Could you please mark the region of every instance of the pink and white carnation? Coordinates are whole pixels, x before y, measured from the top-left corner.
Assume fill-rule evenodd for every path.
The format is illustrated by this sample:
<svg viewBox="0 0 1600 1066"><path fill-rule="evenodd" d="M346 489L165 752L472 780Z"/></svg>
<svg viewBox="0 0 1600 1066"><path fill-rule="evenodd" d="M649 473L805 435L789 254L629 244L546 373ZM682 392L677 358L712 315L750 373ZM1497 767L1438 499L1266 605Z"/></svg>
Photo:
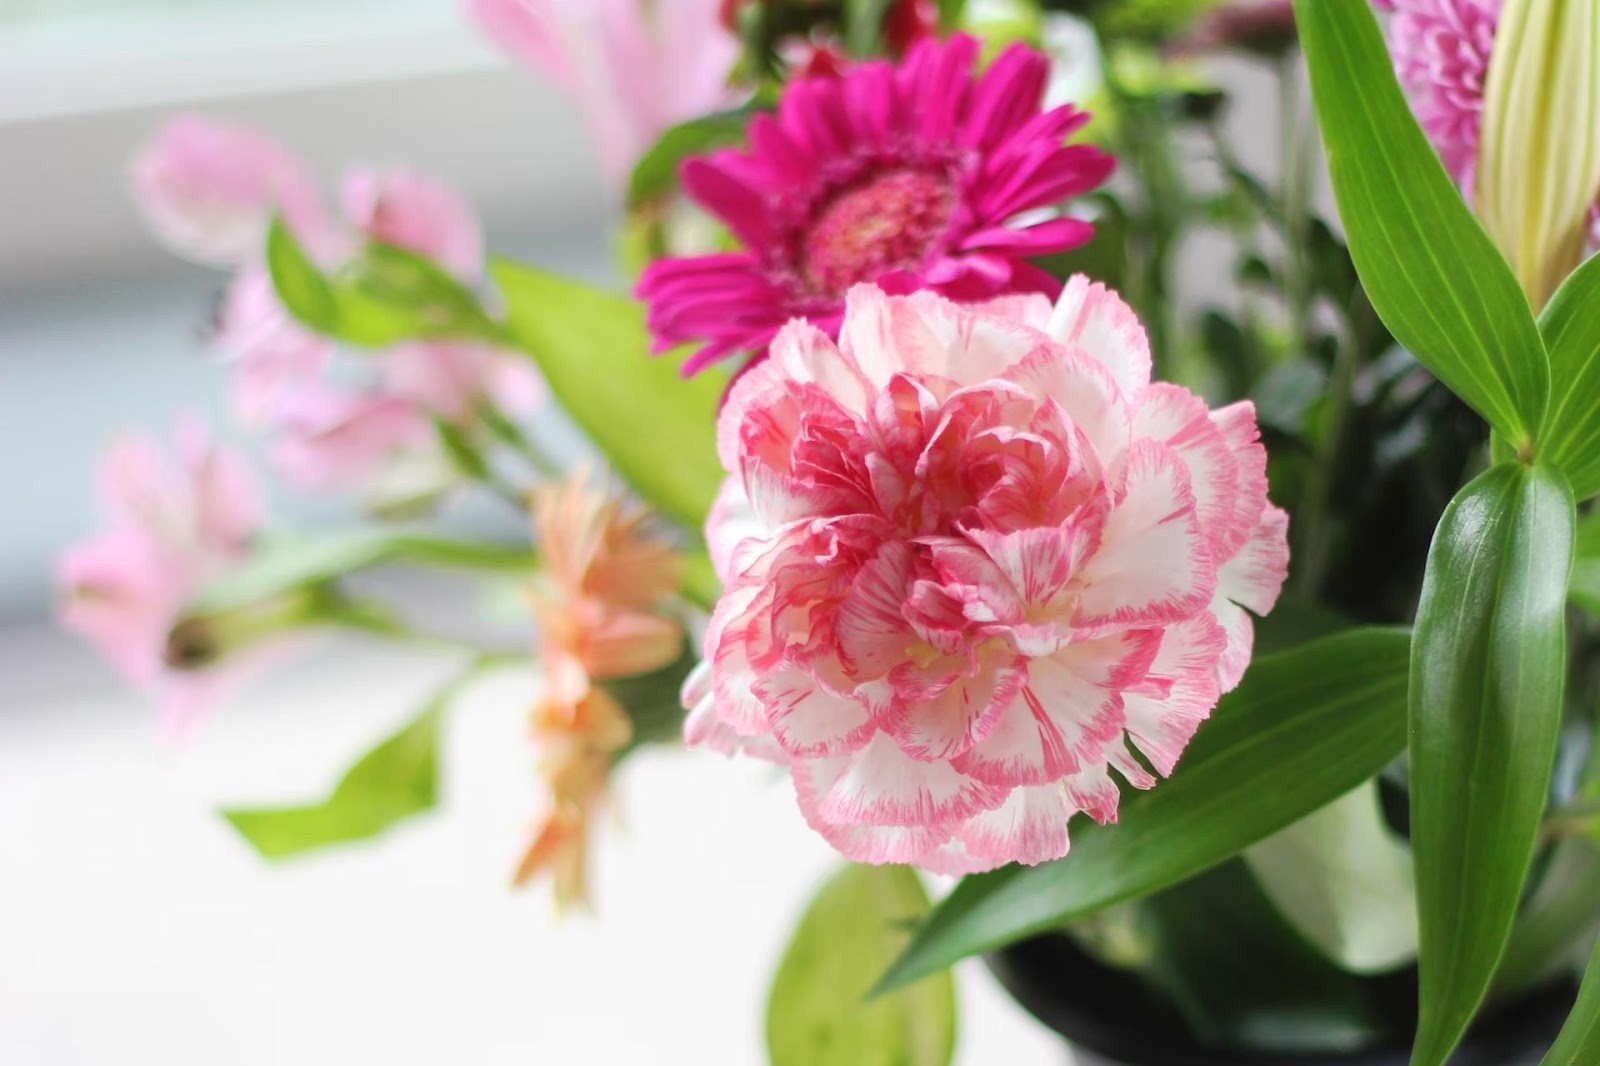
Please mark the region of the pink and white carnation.
<svg viewBox="0 0 1600 1066"><path fill-rule="evenodd" d="M1287 572L1287 515L1267 501L1266 458L1249 401L1213 410L1187 389L1151 380L1147 336L1132 312L1115 294L1077 276L1054 307L1040 295L963 307L928 291L897 297L865 284L849 291L837 343L807 321L790 322L773 343L770 357L736 382L718 422L718 450L729 475L706 531L725 590L707 628L703 663L685 686L688 740L730 751L741 749L788 766L806 820L848 859L960 873L1058 858L1068 852L1068 819L1081 810L1102 823L1117 817L1120 778L1141 789L1172 771L1193 734L1250 663L1254 613L1271 610Z"/></svg>

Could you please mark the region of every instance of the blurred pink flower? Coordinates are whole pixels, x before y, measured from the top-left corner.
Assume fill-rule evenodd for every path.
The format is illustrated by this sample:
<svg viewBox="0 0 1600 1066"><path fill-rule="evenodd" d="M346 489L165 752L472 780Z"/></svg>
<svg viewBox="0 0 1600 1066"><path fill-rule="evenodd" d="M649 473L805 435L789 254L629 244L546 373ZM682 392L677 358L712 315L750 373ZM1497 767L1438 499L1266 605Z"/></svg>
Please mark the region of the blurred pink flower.
<svg viewBox="0 0 1600 1066"><path fill-rule="evenodd" d="M705 664L685 687L690 741L752 752L788 765L807 821L852 861L909 862L952 874L1057 858L1068 851L1067 821L1081 810L1102 823L1116 818L1119 793L1111 769L1140 789L1156 784L1128 745L1167 775L1220 695L1238 682L1252 657L1251 616L1272 609L1287 570L1286 514L1267 502L1266 458L1249 401L1214 410L1184 388L1150 381L1148 339L1132 311L1113 294L1076 276L1053 309L1039 296L965 308L927 291L900 298L865 285L850 290L838 344L806 321L788 324L762 362L735 383L718 422L718 448L731 485L706 530L726 586L704 637ZM724 522L756 529L728 547Z"/></svg>
<svg viewBox="0 0 1600 1066"><path fill-rule="evenodd" d="M1374 0L1375 7L1390 12L1386 34L1398 77L1418 121L1439 154L1447 170L1470 199L1473 194L1473 173L1476 165L1487 71L1503 0Z"/></svg>
<svg viewBox="0 0 1600 1066"><path fill-rule="evenodd" d="M278 413L272 450L272 463L283 475L301 488L317 491L351 488L377 477L386 467L405 456L438 451L436 434L428 419L406 400L384 393L318 385L300 388L290 395Z"/></svg>
<svg viewBox="0 0 1600 1066"><path fill-rule="evenodd" d="M109 528L64 553L58 573L67 597L61 614L64 626L90 639L131 682L158 695L174 725L189 719L218 681L213 671L177 671L168 666L166 654L169 633L187 599L200 585L243 557L261 516L255 484L241 459L216 447L199 423L183 423L176 433L174 462L151 437L131 436L118 441L108 453L102 474L102 496Z"/></svg>
<svg viewBox="0 0 1600 1066"><path fill-rule="evenodd" d="M314 183L301 163L283 146L255 131L221 124L196 115L184 115L168 123L136 161L132 172L135 197L156 235L180 255L217 266L235 266L257 256L269 219L280 212L296 229L315 230L321 227L321 210Z"/></svg>
<svg viewBox="0 0 1600 1066"><path fill-rule="evenodd" d="M138 166L140 202L153 228L164 233L185 221L184 234L222 226L208 246L229 250L210 259L238 269L219 309L213 345L235 365L234 406L243 423L275 433L274 458L286 474L305 488L343 488L381 474L394 462L438 449L429 416L468 421L485 401L514 416L531 409L543 393L540 381L530 363L478 343L412 342L364 357L371 371L364 386L333 381L335 343L301 326L278 300L262 256L263 232L274 210L282 209L311 256L330 270L351 257L367 238L391 243L430 258L470 284L482 279L485 252L481 227L469 203L444 184L402 168L349 170L340 184L341 218L328 221L306 169L285 149L254 132L187 116L165 127Z"/></svg>
<svg viewBox="0 0 1600 1066"><path fill-rule="evenodd" d="M366 238L407 248L440 264L464 280L475 281L483 274L484 246L480 224L473 209L458 193L438 182L405 169L380 170L362 169L348 173L341 183L341 206L345 220Z"/></svg>
<svg viewBox="0 0 1600 1066"><path fill-rule="evenodd" d="M593 136L604 165L613 182L621 186L634 163L670 125L716 110L729 102L728 78L739 53L738 41L720 25L718 0L466 0L467 11L502 48L551 79L577 103Z"/></svg>
<svg viewBox="0 0 1600 1066"><path fill-rule="evenodd" d="M1051 62L1045 54L1020 44L1009 47L980 74L972 72L981 48L975 37L958 35L944 42L925 38L897 66L883 61L859 64L839 77L801 79L786 86L776 114L758 114L749 125L749 151L726 149L684 164L686 192L729 227L744 249L715 255L658 260L644 271L637 292L647 303L656 352L690 341L706 342L683 365L685 375L737 353L761 354L785 321L804 317L831 336L839 329L847 289L863 281L900 293L925 288L969 302L1012 292L1058 293L1061 284L1029 259L1076 247L1093 235L1090 222L1038 214L1099 185L1115 167L1113 158L1091 145L1062 144L1089 116L1071 106L1041 110Z"/></svg>

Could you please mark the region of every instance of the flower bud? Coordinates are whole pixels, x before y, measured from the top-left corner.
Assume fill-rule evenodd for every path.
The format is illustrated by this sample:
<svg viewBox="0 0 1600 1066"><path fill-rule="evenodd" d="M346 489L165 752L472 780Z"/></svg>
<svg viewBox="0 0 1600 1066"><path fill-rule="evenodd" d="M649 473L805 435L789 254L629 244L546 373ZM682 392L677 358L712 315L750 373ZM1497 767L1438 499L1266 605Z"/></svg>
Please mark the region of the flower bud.
<svg viewBox="0 0 1600 1066"><path fill-rule="evenodd" d="M1490 58L1477 172L1476 208L1486 230L1505 254L1535 309L1541 308L1583 257L1590 210L1600 192L1600 8L1591 0L1506 0Z"/></svg>

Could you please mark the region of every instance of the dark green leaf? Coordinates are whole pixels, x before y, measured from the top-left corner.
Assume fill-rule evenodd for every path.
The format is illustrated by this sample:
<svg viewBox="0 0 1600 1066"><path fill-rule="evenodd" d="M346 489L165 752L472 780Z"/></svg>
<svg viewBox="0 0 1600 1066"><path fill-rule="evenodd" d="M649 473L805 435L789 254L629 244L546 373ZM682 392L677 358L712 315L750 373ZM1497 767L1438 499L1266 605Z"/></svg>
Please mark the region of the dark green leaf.
<svg viewBox="0 0 1600 1066"><path fill-rule="evenodd" d="M1539 325L1548 349L1553 387L1550 409L1539 445L1539 457L1563 470L1572 483L1575 495L1580 501L1600 492L1600 313L1600 257L1591 257L1561 285L1540 316Z"/></svg>
<svg viewBox="0 0 1600 1066"><path fill-rule="evenodd" d="M1521 451L1534 440L1549 400L1550 368L1529 304L1506 262L1473 217L1410 113L1368 0L1296 0L1295 9L1335 192L1354 263L1374 308L1395 338Z"/></svg>
<svg viewBox="0 0 1600 1066"><path fill-rule="evenodd" d="M451 540L417 533L367 530L324 534L279 534L255 548L245 562L204 586L188 605L189 614L209 614L259 603L297 588L324 583L363 569L400 561L422 565L530 573L538 561L527 546Z"/></svg>
<svg viewBox="0 0 1600 1066"><path fill-rule="evenodd" d="M684 160L742 141L751 119L756 112L754 108L737 108L699 117L669 127L635 165L630 178L628 204L630 208L636 208L669 195L678 188L679 170Z"/></svg>
<svg viewBox="0 0 1600 1066"><path fill-rule="evenodd" d="M1116 915L1131 934L1143 956L1136 971L1154 984L1182 1015L1191 1031L1206 1042L1286 1052L1359 1048L1381 1037L1381 1022L1364 1001L1361 982L1320 955L1282 918L1245 863L1235 858L1170 889L1124 905L1128 913Z"/></svg>
<svg viewBox="0 0 1600 1066"><path fill-rule="evenodd" d="M1600 943L1596 943L1575 1005L1552 1048L1542 1061L1542 1066L1583 1066L1600 1062Z"/></svg>
<svg viewBox="0 0 1600 1066"><path fill-rule="evenodd" d="M224 810L223 815L265 858L280 859L322 847L372 838L399 821L434 808L436 803L438 729L441 716L472 672L468 671L445 686L412 722L377 745L350 768L324 803L280 808Z"/></svg>
<svg viewBox="0 0 1600 1066"><path fill-rule="evenodd" d="M601 449L615 469L647 503L693 529L700 528L724 475L715 449L715 421L724 382L710 372L686 380L677 373L681 352L651 357L643 309L637 302L507 260L494 260L490 270L507 303L509 336L518 348L533 357L562 407Z"/></svg>
<svg viewBox="0 0 1600 1066"><path fill-rule="evenodd" d="M1551 470L1502 463L1467 485L1445 510L1430 550L1412 644L1410 694L1411 826L1420 918L1420 1018L1412 1061L1419 1066L1438 1066L1447 1059L1482 1002L1506 945L1537 840L1560 730L1565 669L1565 600L1573 549L1574 503L1564 478Z"/></svg>
<svg viewBox="0 0 1600 1066"><path fill-rule="evenodd" d="M868 1002L863 998L872 981L906 941L908 929L928 911L928 899L915 870L900 866L849 865L830 878L808 907L777 971L767 1003L766 1035L771 1066L948 1066L955 1044L955 994L950 974L932 976L895 994Z"/></svg>
<svg viewBox="0 0 1600 1066"><path fill-rule="evenodd" d="M1329 802L1378 772L1404 749L1407 634L1397 629L1360 629L1334 635L1256 660L1240 686L1225 697L1190 745L1172 778L1149 791L1125 796L1115 825L1076 824L1068 857L1032 868L1013 866L965 879L943 902L879 985L890 990L969 956L1175 884L1226 859Z"/></svg>

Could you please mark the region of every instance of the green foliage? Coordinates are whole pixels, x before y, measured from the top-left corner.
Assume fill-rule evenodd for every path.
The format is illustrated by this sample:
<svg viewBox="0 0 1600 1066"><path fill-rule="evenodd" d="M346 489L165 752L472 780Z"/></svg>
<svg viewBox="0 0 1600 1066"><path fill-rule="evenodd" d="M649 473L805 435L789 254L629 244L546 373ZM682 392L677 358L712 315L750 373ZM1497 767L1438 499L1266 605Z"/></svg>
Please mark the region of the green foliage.
<svg viewBox="0 0 1600 1066"><path fill-rule="evenodd" d="M1009 866L964 880L941 904L879 984L880 990L894 989L959 960L1175 884L1225 860L1329 802L1376 774L1403 750L1405 743L1404 696L1408 637L1402 630L1363 629L1348 631L1258 659L1239 687L1222 699L1209 722L1196 734L1172 778L1151 790L1125 796L1115 825L1076 824L1068 858L1034 867Z"/></svg>
<svg viewBox="0 0 1600 1066"><path fill-rule="evenodd" d="M475 666L447 684L410 723L366 753L346 773L325 801L308 805L277 808L225 810L222 815L267 859L285 858L319 848L372 838L400 821L432 809L437 801L437 756L439 723L449 704L475 671Z"/></svg>
<svg viewBox="0 0 1600 1066"><path fill-rule="evenodd" d="M1569 588L1569 596L1574 603L1595 614L1600 614L1600 511L1593 511L1579 523L1576 541L1575 562Z"/></svg>
<svg viewBox="0 0 1600 1066"><path fill-rule="evenodd" d="M1244 862L1234 858L1174 887L1105 913L1119 927L1120 951L1181 1015L1190 1033L1207 1044L1285 1052L1359 1049L1383 1038L1386 1021L1368 1000L1368 986L1315 951L1280 914Z"/></svg>
<svg viewBox="0 0 1600 1066"><path fill-rule="evenodd" d="M863 997L873 980L906 940L908 927L926 913L929 902L916 872L908 867L849 865L832 875L810 903L786 951L772 985L767 1009L766 1036L771 1066L948 1066L955 1046L955 992L949 973L933 975L890 996L867 1001Z"/></svg>
<svg viewBox="0 0 1600 1066"><path fill-rule="evenodd" d="M678 188L680 166L689 158L707 153L718 148L742 142L756 108L742 107L693 118L668 128L634 166L629 182L628 203L630 209L636 209L668 196Z"/></svg>
<svg viewBox="0 0 1600 1066"><path fill-rule="evenodd" d="M527 547L460 541L406 531L356 530L323 534L279 534L257 546L246 561L204 586L187 607L190 615L211 614L259 603L299 588L323 584L362 570L398 561L419 565L531 574L537 561Z"/></svg>
<svg viewBox="0 0 1600 1066"><path fill-rule="evenodd" d="M724 382L710 372L685 381L677 371L681 352L651 357L643 308L636 302L512 261L494 260L490 268L507 306L506 338L535 360L560 405L604 452L613 467L645 502L694 530L701 526L724 475L715 448L715 421Z"/></svg>
<svg viewBox="0 0 1600 1066"><path fill-rule="evenodd" d="M1335 192L1355 266L1375 310L1397 340L1521 451L1533 444L1550 396L1550 364L1527 300L1506 262L1476 221L1413 118L1398 86L1379 28L1366 0L1296 0L1296 14Z"/></svg>
<svg viewBox="0 0 1600 1066"><path fill-rule="evenodd" d="M1591 257L1562 284L1540 316L1539 325L1549 351L1553 391L1550 409L1539 445L1539 458L1562 469L1571 480L1575 496L1582 501L1600 492L1600 314L1600 257Z"/></svg>
<svg viewBox="0 0 1600 1066"><path fill-rule="evenodd" d="M884 20L893 0L843 0L842 21L842 37L847 51L850 55L860 58L870 57L880 52Z"/></svg>
<svg viewBox="0 0 1600 1066"><path fill-rule="evenodd" d="M494 340L497 332L479 308L475 295L430 260L401 248L376 243L369 245L360 258L337 277L326 275L307 254L282 219L273 221L267 238L267 262L277 297L298 322L314 332L358 347L381 348L414 339L465 337Z"/></svg>
<svg viewBox="0 0 1600 1066"><path fill-rule="evenodd" d="M1416 955L1417 927L1414 880L1409 849L1391 832L1382 813L1376 782L1369 782L1246 851L1243 857L1270 899L1292 926L1329 958L1351 973L1379 973L1410 961Z"/></svg>
<svg viewBox="0 0 1600 1066"><path fill-rule="evenodd" d="M1560 730L1565 669L1565 600L1573 547L1574 504L1564 477L1547 470L1502 463L1464 487L1442 517L1430 554L1413 636L1410 693L1411 825L1420 921L1420 1021L1412 1061L1420 1066L1444 1064L1482 1002L1506 945L1538 836Z"/></svg>
<svg viewBox="0 0 1600 1066"><path fill-rule="evenodd" d="M1600 1062L1600 943L1596 943L1576 1004L1553 1047L1542 1061L1542 1066L1580 1066Z"/></svg>

